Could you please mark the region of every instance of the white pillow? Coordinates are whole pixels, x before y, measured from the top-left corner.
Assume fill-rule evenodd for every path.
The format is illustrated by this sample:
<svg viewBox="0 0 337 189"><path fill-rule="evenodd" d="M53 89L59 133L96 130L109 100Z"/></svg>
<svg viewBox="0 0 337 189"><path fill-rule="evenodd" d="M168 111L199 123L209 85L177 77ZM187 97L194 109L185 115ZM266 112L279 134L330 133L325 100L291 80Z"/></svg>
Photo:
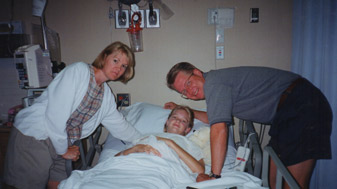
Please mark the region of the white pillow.
<svg viewBox="0 0 337 189"><path fill-rule="evenodd" d="M171 111L172 110L165 109L161 106L156 105L143 102L138 102L128 107L121 111L121 112L125 117L128 122L132 125L140 132L143 134L156 133L162 133L164 128L165 123ZM201 127L206 126L208 125L196 119L194 121L194 126L192 130L192 131L197 130ZM186 136L188 136L193 133L191 132Z"/></svg>
<svg viewBox="0 0 337 189"><path fill-rule="evenodd" d="M121 111L121 112L125 117L128 122L132 125L140 132L143 134L156 133L162 133L164 128L164 125L166 121L171 110L164 109L164 108L160 106L142 102L138 102L128 107Z"/></svg>
<svg viewBox="0 0 337 189"><path fill-rule="evenodd" d="M126 108L121 111L121 112L129 123L134 126L137 130L143 134L158 133L163 133L164 126L167 119L171 110L165 109L161 106L156 105L143 102L138 102ZM224 169L228 164L231 169L234 163L236 155L236 150L234 144L232 127L230 127L229 132L228 146L226 162L225 161ZM206 130L203 128L210 126L202 122L196 119L195 119L193 128L191 132L187 134L187 137L193 137L194 132L200 130ZM205 158L206 164L210 165L210 147L206 147L202 150L205 152ZM114 143L113 148L118 147ZM209 138L208 136L207 141L209 145ZM120 148L125 148L125 146L120 143L123 147ZM222 170L229 170L227 168ZM209 133L209 128L208 132Z"/></svg>

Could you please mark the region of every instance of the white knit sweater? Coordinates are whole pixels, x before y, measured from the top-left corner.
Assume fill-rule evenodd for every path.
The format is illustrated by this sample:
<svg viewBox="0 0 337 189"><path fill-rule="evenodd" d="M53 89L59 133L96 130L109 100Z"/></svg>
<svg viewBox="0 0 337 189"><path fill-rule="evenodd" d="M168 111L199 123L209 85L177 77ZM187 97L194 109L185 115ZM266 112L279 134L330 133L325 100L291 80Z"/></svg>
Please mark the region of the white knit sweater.
<svg viewBox="0 0 337 189"><path fill-rule="evenodd" d="M56 153L62 155L67 151L68 144L66 128L66 123L71 114L76 110L85 95L87 91L90 78L90 74L89 65L79 61L68 66L57 75L40 97L36 99L33 105L22 110L16 115L14 126L25 135L34 137L38 140L42 140L50 138L56 151ZM82 134L81 138L85 138L94 132L94 131L101 122L114 137L127 141L133 141L141 136L139 132L132 126L128 123L120 112L116 110L116 106L115 99L108 85L104 82L104 97L100 108L93 117L86 122L82 128Z"/></svg>

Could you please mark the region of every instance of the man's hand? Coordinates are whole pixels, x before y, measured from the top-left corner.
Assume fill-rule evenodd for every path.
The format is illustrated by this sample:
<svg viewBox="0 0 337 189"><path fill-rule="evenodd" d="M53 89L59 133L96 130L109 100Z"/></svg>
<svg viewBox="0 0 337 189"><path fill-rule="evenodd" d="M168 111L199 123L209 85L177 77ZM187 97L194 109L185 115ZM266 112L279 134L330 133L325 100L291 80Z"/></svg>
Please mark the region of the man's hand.
<svg viewBox="0 0 337 189"><path fill-rule="evenodd" d="M199 182L205 181L208 180L213 180L216 178L212 178L208 176L210 175L203 173L201 173L197 176L196 181Z"/></svg>
<svg viewBox="0 0 337 189"><path fill-rule="evenodd" d="M80 154L79 150L79 146L74 145L69 147L68 148L68 149L66 153L61 156L65 159L71 159L73 161L77 161L79 158Z"/></svg>
<svg viewBox="0 0 337 189"><path fill-rule="evenodd" d="M170 109L170 110L174 109L177 105L176 103L172 102L167 102L166 104L165 102L164 109Z"/></svg>

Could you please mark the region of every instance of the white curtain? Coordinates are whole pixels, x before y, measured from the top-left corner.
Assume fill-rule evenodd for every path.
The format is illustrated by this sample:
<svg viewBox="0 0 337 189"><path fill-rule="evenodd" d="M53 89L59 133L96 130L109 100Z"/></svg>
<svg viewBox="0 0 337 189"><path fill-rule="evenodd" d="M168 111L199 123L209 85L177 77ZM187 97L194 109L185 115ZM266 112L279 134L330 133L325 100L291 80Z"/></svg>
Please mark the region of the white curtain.
<svg viewBox="0 0 337 189"><path fill-rule="evenodd" d="M334 118L331 138L332 148L332 159L328 160L318 160L311 180L310 187L312 189L337 188L337 0L293 0L293 41L292 64L292 71L305 77L317 86L325 95L328 99L332 108Z"/></svg>

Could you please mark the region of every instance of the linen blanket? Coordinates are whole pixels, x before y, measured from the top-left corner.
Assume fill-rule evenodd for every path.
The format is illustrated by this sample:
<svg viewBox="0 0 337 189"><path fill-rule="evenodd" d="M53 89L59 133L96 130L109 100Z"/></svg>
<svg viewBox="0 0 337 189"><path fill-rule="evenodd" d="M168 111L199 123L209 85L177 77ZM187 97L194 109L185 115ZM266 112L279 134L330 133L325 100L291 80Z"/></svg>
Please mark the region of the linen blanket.
<svg viewBox="0 0 337 189"><path fill-rule="evenodd" d="M70 177L60 183L59 188L83 189L88 188L102 189L105 188L137 188L152 189L159 188L163 189L180 188L186 188L186 186L200 187L205 187L210 186L214 187L218 185L225 186L238 186L241 188L260 188L261 180L243 172L228 172L228 175L224 178L201 183L196 183L195 181L197 174L193 174L189 169L179 158L177 154L162 141L157 141L155 136L151 135L144 140L136 142L151 145L161 152L162 157L144 153L136 153L123 156L114 157L115 151L111 150L111 155L99 162L96 166L89 170L81 171L73 171ZM224 179L224 183L220 181Z"/></svg>

